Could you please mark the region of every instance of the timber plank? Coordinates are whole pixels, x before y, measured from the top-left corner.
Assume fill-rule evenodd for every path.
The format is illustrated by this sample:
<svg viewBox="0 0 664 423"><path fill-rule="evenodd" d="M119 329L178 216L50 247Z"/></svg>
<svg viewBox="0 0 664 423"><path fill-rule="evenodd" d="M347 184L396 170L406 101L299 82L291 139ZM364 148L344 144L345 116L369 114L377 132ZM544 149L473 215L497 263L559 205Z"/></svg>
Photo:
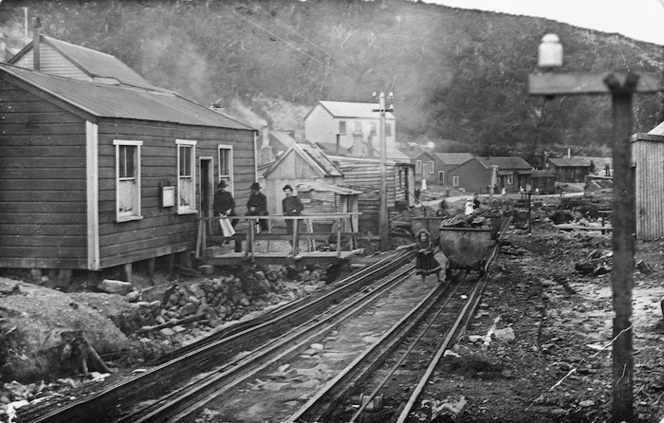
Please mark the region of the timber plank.
<svg viewBox="0 0 664 423"><path fill-rule="evenodd" d="M53 269L87 269L87 264L85 259L78 259L34 258L15 258L1 257L0 255L0 267L7 268L30 268Z"/></svg>
<svg viewBox="0 0 664 423"><path fill-rule="evenodd" d="M87 225L83 224L79 225L40 225L18 224L12 225L0 225L0 234L4 235L23 236L31 236L35 235L48 236L76 236L74 235L86 236L87 230Z"/></svg>
<svg viewBox="0 0 664 423"><path fill-rule="evenodd" d="M62 235L52 236L39 236L35 235L29 236L20 236L0 235L0 245L7 247L29 247L39 249L44 246L62 248L87 248L87 237L83 236L66 236Z"/></svg>
<svg viewBox="0 0 664 423"><path fill-rule="evenodd" d="M15 213L10 213L0 212L0 221L4 224L35 224L68 225L72 224L75 225L88 220L85 214L67 213L35 213L24 215L19 215Z"/></svg>
<svg viewBox="0 0 664 423"><path fill-rule="evenodd" d="M62 213L75 213L86 214L86 203L74 203L64 201L66 202L0 202L0 213L35 213L46 212L59 214Z"/></svg>

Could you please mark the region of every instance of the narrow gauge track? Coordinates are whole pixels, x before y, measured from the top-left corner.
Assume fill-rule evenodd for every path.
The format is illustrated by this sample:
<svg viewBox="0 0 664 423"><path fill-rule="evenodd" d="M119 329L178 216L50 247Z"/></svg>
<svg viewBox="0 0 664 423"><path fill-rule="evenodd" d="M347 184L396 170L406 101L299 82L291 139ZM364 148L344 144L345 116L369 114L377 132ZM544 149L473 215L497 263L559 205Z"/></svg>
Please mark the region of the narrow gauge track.
<svg viewBox="0 0 664 423"><path fill-rule="evenodd" d="M257 349L262 345L269 347L292 328L299 326L305 327L310 319L329 308L337 309L348 303L357 302L357 297L365 298L368 290L373 292L376 288L367 289L376 280L390 274L412 271L412 249L402 249L342 280L331 284L332 290L322 294L309 296L274 310L255 319L237 324L174 352L154 362L154 366L143 373L108 385L98 392L87 397L56 408L49 403L26 410L18 416L20 422L97 422L162 421L167 417L153 417L155 407L153 403L151 412L144 407L142 412L137 410L139 403L153 401L156 397L169 398L171 403L179 402L173 397L186 396L188 403L197 402L192 393L197 390L188 383L192 376L219 366L228 374L242 361L246 367L247 360L237 359L238 354L244 351ZM172 404L168 408L172 414L179 407ZM205 383L198 380L198 385Z"/></svg>
<svg viewBox="0 0 664 423"><path fill-rule="evenodd" d="M497 256L500 242L492 248L479 276L472 277L464 284L466 272L453 272L450 283L442 285L432 292L377 342L357 358L304 405L287 419L287 423L322 422L407 422L410 414L445 351L464 329L478 304L488 280L488 269ZM509 225L508 220L501 228L500 236ZM358 399L356 408L352 406L352 398Z"/></svg>

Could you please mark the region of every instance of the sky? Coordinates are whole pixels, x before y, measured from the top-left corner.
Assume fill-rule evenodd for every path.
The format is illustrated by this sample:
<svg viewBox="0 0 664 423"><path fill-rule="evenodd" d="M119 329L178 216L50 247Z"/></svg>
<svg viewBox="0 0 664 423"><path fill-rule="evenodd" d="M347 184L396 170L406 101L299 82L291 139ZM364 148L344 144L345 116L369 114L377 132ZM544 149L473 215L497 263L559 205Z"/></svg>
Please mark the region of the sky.
<svg viewBox="0 0 664 423"><path fill-rule="evenodd" d="M467 9L488 10L512 14L542 17L571 24L571 25L613 33L619 33L635 39L664 45L664 0L425 0L426 2Z"/></svg>

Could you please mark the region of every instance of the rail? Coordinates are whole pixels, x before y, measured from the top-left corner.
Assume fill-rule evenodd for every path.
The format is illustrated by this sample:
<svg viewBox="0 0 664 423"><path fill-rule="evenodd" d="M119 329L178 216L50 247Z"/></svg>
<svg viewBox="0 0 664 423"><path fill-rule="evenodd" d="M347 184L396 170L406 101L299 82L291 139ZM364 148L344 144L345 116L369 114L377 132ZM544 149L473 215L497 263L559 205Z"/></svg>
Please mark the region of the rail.
<svg viewBox="0 0 664 423"><path fill-rule="evenodd" d="M199 217L198 232L196 251L196 258L205 258L205 254L210 242L222 243L232 241L236 243L236 252L243 252L246 258L254 260L257 241L268 241L268 252L271 252L271 241L290 241L294 247L289 255L293 257L297 255L300 240L305 240L310 251L316 251L316 241L328 242L332 238L336 239L336 250L337 256L341 256L342 246L342 241L348 240L349 250L357 249L357 238L360 234L353 226L353 217L363 214L359 212L348 212L345 213L311 214L295 216L278 215L258 216L230 216L229 220L246 221L246 232L240 229L235 235L229 236L216 235L222 232L218 225L212 224L218 221L219 217ZM273 232L274 226L273 221L295 221L292 226L292 234L277 232ZM326 232L314 231L314 222L328 222L333 220L332 227L336 227L334 232ZM257 227L260 220L268 221L268 232L258 232ZM299 222L305 222L306 231L302 231Z"/></svg>

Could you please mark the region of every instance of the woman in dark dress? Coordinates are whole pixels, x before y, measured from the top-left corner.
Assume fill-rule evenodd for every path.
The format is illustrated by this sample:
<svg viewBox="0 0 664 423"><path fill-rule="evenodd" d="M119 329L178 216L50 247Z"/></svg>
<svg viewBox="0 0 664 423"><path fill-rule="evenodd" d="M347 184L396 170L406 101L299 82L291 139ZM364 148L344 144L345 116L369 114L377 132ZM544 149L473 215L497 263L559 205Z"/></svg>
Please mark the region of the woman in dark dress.
<svg viewBox="0 0 664 423"><path fill-rule="evenodd" d="M416 258L416 274L421 275L423 284L426 282L426 277L433 274L436 274L439 282L443 281L440 275L442 268L440 264L434 256L434 248L435 246L431 240L431 234L425 229L420 229L417 234L417 243L416 248L418 248Z"/></svg>

